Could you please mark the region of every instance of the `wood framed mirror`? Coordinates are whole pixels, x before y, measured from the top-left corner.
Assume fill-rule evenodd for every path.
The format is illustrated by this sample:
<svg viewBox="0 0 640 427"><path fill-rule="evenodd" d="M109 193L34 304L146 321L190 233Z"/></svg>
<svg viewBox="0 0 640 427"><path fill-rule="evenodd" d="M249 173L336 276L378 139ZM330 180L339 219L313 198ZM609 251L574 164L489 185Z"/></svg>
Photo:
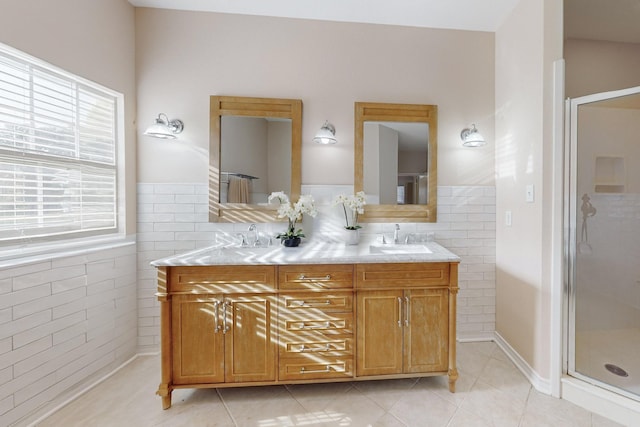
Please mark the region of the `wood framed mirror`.
<svg viewBox="0 0 640 427"><path fill-rule="evenodd" d="M354 192L364 191L367 196L367 203L364 214L358 218L363 222L437 222L437 107L436 105L355 102L354 173Z"/></svg>
<svg viewBox="0 0 640 427"><path fill-rule="evenodd" d="M222 96L210 96L209 198L209 222L238 222L249 223L278 221L275 208L268 206L267 197L272 191L285 191L293 201L299 198L301 186L301 157L302 101L295 99L261 98Z"/></svg>

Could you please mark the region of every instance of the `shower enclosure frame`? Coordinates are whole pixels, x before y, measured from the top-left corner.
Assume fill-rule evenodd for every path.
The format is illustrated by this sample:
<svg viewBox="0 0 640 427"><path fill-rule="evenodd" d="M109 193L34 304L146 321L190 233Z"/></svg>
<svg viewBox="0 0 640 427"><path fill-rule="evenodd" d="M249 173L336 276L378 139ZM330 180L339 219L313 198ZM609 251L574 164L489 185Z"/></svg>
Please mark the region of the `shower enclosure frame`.
<svg viewBox="0 0 640 427"><path fill-rule="evenodd" d="M576 263L579 227L578 211L577 176L578 159L577 146L578 142L577 127L579 106L596 102L640 93L640 86L618 90L593 94L565 100L565 165L566 169L565 178L565 207L564 211L566 240L565 249L565 293L566 299L565 310L565 328L566 338L563 353L563 365L567 375L608 391L613 392L636 401L640 401L640 395L638 395L576 371L576 329L576 313L577 275Z"/></svg>

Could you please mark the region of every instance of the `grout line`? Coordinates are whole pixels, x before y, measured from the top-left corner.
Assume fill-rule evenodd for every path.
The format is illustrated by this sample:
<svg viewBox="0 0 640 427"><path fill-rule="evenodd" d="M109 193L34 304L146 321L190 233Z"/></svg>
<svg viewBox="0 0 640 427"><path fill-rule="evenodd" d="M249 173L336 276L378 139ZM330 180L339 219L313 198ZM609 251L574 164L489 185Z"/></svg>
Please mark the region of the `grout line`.
<svg viewBox="0 0 640 427"><path fill-rule="evenodd" d="M219 388L215 388L217 394L227 413L232 421L236 427L238 427L238 423L234 416L229 407L223 398Z"/></svg>

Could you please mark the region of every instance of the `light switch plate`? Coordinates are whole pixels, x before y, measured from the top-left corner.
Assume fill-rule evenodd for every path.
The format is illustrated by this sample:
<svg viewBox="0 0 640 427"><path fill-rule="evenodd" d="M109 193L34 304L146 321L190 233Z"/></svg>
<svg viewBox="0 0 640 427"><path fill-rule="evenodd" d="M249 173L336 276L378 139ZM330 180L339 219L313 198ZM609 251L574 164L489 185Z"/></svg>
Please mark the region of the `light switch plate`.
<svg viewBox="0 0 640 427"><path fill-rule="evenodd" d="M526 197L525 195L526 202L534 202L534 185L532 184L526 186Z"/></svg>

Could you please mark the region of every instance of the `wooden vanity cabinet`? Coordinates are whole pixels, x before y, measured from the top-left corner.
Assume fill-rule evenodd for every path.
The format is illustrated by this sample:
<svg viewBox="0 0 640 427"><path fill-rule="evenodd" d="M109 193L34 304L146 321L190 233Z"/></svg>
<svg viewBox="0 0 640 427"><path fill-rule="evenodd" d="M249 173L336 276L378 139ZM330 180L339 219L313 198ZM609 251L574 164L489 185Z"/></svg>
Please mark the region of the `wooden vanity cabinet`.
<svg viewBox="0 0 640 427"><path fill-rule="evenodd" d="M457 262L428 263L387 263L288 265L194 266L158 267L158 295L161 313L161 381L158 391L165 409L170 407L172 389L359 380L448 374L450 391L454 392L457 373L455 366L455 327L457 283Z"/></svg>
<svg viewBox="0 0 640 427"><path fill-rule="evenodd" d="M159 290L158 295L161 305L161 350L162 378L158 393L163 399L163 408L171 406L171 392L174 388L187 387L207 387L239 383L262 383L275 381L277 360L276 285L274 266L203 266L199 267L160 267L158 271Z"/></svg>
<svg viewBox="0 0 640 427"><path fill-rule="evenodd" d="M357 299L358 303L358 351L357 376L365 376L446 371L448 360L448 300L446 291L418 289L398 291L359 291Z"/></svg>
<svg viewBox="0 0 640 427"><path fill-rule="evenodd" d="M173 383L177 385L190 384L275 381L276 354L275 349L276 336L275 325L275 313L271 312L275 304L275 295L260 295L221 294L216 296L208 295L175 295L172 305L172 325Z"/></svg>
<svg viewBox="0 0 640 427"><path fill-rule="evenodd" d="M390 264L360 264L356 266L357 309L357 348L356 377L415 374L448 374L450 390L454 391L457 372L455 365L455 328L457 281L457 264L443 263L416 263Z"/></svg>

